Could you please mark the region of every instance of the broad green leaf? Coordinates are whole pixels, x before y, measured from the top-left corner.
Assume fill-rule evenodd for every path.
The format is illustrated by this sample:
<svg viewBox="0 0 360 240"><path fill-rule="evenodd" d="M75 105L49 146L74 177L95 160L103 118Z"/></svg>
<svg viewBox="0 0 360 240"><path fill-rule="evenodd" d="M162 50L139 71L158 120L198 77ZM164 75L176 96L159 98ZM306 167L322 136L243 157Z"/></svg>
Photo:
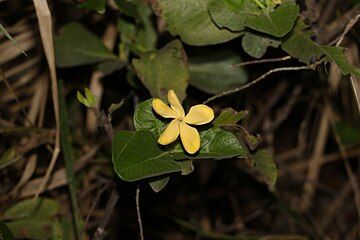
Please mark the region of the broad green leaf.
<svg viewBox="0 0 360 240"><path fill-rule="evenodd" d="M11 147L1 156L0 161L0 169L4 168L10 165L20 159L17 155L16 157L16 149L14 147Z"/></svg>
<svg viewBox="0 0 360 240"><path fill-rule="evenodd" d="M0 220L0 239L3 240L12 240L14 239L13 235L11 231L5 223Z"/></svg>
<svg viewBox="0 0 360 240"><path fill-rule="evenodd" d="M12 45L16 46L26 57L27 55L23 49L21 47L16 41L9 33L1 23L0 24L0 33L2 33L14 44Z"/></svg>
<svg viewBox="0 0 360 240"><path fill-rule="evenodd" d="M258 150L255 154L252 159L253 161L254 167L263 177L265 182L268 186L271 191L275 190L275 186L277 178L278 173L277 168L272 156L271 155L267 150Z"/></svg>
<svg viewBox="0 0 360 240"><path fill-rule="evenodd" d="M242 41L242 46L245 52L246 52L251 56L255 58L261 58L266 52L268 47L272 47L276 48L280 46L281 41L277 39L268 37L268 36L248 32L243 36Z"/></svg>
<svg viewBox="0 0 360 240"><path fill-rule="evenodd" d="M242 111L238 112L231 108L227 108L223 110L222 111L219 116L215 119L213 123L215 127L218 127L222 125L231 125L235 124L244 118L248 113L248 111Z"/></svg>
<svg viewBox="0 0 360 240"><path fill-rule="evenodd" d="M160 120L160 117L155 115L157 114L152 110L152 99L149 99L139 104L136 109L133 117L135 129L138 130L147 130L152 132L156 140L157 139L158 139L164 128L166 124L165 122Z"/></svg>
<svg viewBox="0 0 360 240"><path fill-rule="evenodd" d="M168 182L170 178L170 176L161 176L155 179L156 180L151 180L149 183L149 184L154 192L158 193L159 192L163 189L164 189Z"/></svg>
<svg viewBox="0 0 360 240"><path fill-rule="evenodd" d="M121 12L130 17L137 18L139 17L139 15L137 7L138 1L120 0L115 0L115 2Z"/></svg>
<svg viewBox="0 0 360 240"><path fill-rule="evenodd" d="M149 177L153 177L169 173L181 171L181 167L168 152L164 152L160 149L154 136L150 131L144 130L140 130L135 132L129 131L119 131L113 140L112 149L112 159L115 171L124 181L135 181Z"/></svg>
<svg viewBox="0 0 360 240"><path fill-rule="evenodd" d="M353 66L347 62L343 53L343 49L339 47L327 46L323 46L318 44L310 39L312 33L310 30L306 30L306 25L302 20L298 20L297 24L292 33L283 41L282 46L283 50L287 52L292 56L296 58L305 63L310 64L311 60L316 60L324 56L326 62L330 62L336 64L344 75L352 74L360 78L360 69Z"/></svg>
<svg viewBox="0 0 360 240"><path fill-rule="evenodd" d="M235 33L228 30L218 28L213 22L208 12L208 5L211 0L153 0L151 2L156 13L163 18L167 25L169 31L173 36L179 35L184 42L190 45L202 46L226 42L239 36L241 33Z"/></svg>
<svg viewBox="0 0 360 240"><path fill-rule="evenodd" d="M150 92L153 97L161 98L162 100L167 101L167 94L170 89L174 89L181 102L186 96L186 89L188 85L189 73L186 54L180 41L176 40L171 42L161 49L156 51L150 51L142 55L140 59L134 59L132 63L135 68L140 79Z"/></svg>
<svg viewBox="0 0 360 240"><path fill-rule="evenodd" d="M105 13L106 5L106 0L86 0L80 3L80 7L91 10L98 12L100 14L101 14Z"/></svg>
<svg viewBox="0 0 360 240"><path fill-rule="evenodd" d="M282 37L289 33L293 27L295 22L298 17L299 10L299 6L295 2L291 0L287 0L279 6L272 11L268 13L266 12L260 16L252 15L247 18L246 23L247 26L257 31L278 37Z"/></svg>
<svg viewBox="0 0 360 240"><path fill-rule="evenodd" d="M223 159L235 157L243 157L246 155L246 151L244 147L240 144L236 137L230 132L219 129L212 128L200 132L201 144L200 150L194 155L189 155L184 152L180 144L176 145L174 150L171 151L176 159L206 159L210 158L218 160Z"/></svg>
<svg viewBox="0 0 360 240"><path fill-rule="evenodd" d="M246 20L251 16L256 15L260 15L261 12L254 0L212 0L208 7L209 12L213 20L219 28L227 28L233 31L243 31L246 26Z"/></svg>
<svg viewBox="0 0 360 240"><path fill-rule="evenodd" d="M104 76L111 74L116 71L118 71L125 67L126 66L126 62L122 61L106 61L108 62L104 62L100 63L97 67L97 70L102 72Z"/></svg>
<svg viewBox="0 0 360 240"><path fill-rule="evenodd" d="M241 62L241 59L238 55L231 51L216 51L202 54L189 58L190 82L193 86L207 93L214 94L240 86L247 82L248 78L247 74L243 68L237 67L232 67L231 65Z"/></svg>
<svg viewBox="0 0 360 240"><path fill-rule="evenodd" d="M7 225L13 234L16 239L27 239L42 240L49 239L52 235L53 231L52 226L53 222L51 219L45 218L27 218L23 219L20 219L10 222L7 223Z"/></svg>
<svg viewBox="0 0 360 240"><path fill-rule="evenodd" d="M55 37L55 47L57 66L60 67L71 67L102 62L104 61L115 60L118 58L108 50L97 36L87 30L85 27L78 23L70 23L63 28L61 36Z"/></svg>
<svg viewBox="0 0 360 240"><path fill-rule="evenodd" d="M52 199L44 198L39 198L35 199L28 199L17 203L10 208L4 213L4 217L8 219L31 218L49 218L53 217L58 214L60 210L60 206L58 202Z"/></svg>

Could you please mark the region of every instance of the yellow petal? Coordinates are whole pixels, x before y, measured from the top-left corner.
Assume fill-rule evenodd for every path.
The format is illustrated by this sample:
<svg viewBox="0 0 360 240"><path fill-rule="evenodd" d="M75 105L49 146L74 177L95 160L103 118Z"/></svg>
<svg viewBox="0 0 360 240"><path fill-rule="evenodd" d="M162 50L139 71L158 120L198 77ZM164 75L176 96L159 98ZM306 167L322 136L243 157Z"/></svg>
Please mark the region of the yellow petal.
<svg viewBox="0 0 360 240"><path fill-rule="evenodd" d="M164 131L160 136L158 140L158 143L162 145L167 145L175 141L179 135L179 124L180 122L176 119L174 119L168 124Z"/></svg>
<svg viewBox="0 0 360 240"><path fill-rule="evenodd" d="M212 121L214 117L214 113L212 109L206 105L200 104L201 105L196 105L190 108L189 112L188 113L183 120L184 121L189 124L198 125L200 125L208 123Z"/></svg>
<svg viewBox="0 0 360 240"><path fill-rule="evenodd" d="M188 153L193 154L195 153L199 150L200 146L200 136L197 130L194 128L188 125L184 122L180 122L180 135L181 141L185 149Z"/></svg>
<svg viewBox="0 0 360 240"><path fill-rule="evenodd" d="M177 118L178 116L178 114L172 109L162 101L159 99L153 99L152 102L152 106L155 112L165 118Z"/></svg>
<svg viewBox="0 0 360 240"><path fill-rule="evenodd" d="M174 90L169 90L168 93L168 100L171 107L182 119L185 115L185 113L180 101L179 100Z"/></svg>

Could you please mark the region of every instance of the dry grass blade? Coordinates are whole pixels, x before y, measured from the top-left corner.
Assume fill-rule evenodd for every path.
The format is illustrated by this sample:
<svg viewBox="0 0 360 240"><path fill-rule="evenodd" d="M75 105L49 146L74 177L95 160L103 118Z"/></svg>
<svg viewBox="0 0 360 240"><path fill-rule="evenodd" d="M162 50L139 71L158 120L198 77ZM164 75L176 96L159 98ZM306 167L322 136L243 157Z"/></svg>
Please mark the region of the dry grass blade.
<svg viewBox="0 0 360 240"><path fill-rule="evenodd" d="M53 169L60 152L60 128L59 111L58 88L56 73L55 57L53 41L53 37L52 22L51 13L48 5L46 1L42 0L33 0L39 24L41 37L45 53L46 58L49 66L51 79L52 98L55 116L56 125L56 129L55 146L49 166L46 172L45 177L35 197L36 199L40 193L46 188L47 183L50 178Z"/></svg>

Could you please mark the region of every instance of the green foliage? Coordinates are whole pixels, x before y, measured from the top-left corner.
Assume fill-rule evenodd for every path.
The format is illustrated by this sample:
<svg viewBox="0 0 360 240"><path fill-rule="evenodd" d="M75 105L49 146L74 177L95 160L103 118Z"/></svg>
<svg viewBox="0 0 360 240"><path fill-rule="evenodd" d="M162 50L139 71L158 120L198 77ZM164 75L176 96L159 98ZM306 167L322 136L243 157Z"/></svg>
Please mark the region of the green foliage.
<svg viewBox="0 0 360 240"><path fill-rule="evenodd" d="M79 102L83 104L87 107L91 108L95 108L97 104L98 99L97 98L91 91L91 90L86 87L85 88L85 96L77 90L77 98Z"/></svg>
<svg viewBox="0 0 360 240"><path fill-rule="evenodd" d="M154 192L158 193L159 192L163 189L164 189L168 182L169 182L170 176L160 176L158 179L152 180L149 181L149 184Z"/></svg>
<svg viewBox="0 0 360 240"><path fill-rule="evenodd" d="M255 154L251 159L253 165L258 172L262 175L265 182L268 186L271 191L274 191L278 173L275 162L274 161L271 154L266 150L258 150Z"/></svg>
<svg viewBox="0 0 360 240"><path fill-rule="evenodd" d="M238 112L234 110L231 108L227 108L223 110L222 111L218 117L214 120L214 126L219 127L225 125L231 125L235 124L244 118L248 113L248 111L242 111Z"/></svg>
<svg viewBox="0 0 360 240"><path fill-rule="evenodd" d="M13 235L11 231L5 223L0 220L0 239L7 240L12 240L14 239Z"/></svg>
<svg viewBox="0 0 360 240"><path fill-rule="evenodd" d="M217 51L206 53L200 54L196 56L189 58L190 84L206 93L214 94L222 92L242 85L246 82L248 78L247 74L243 68L235 67L230 66L241 62L241 58L236 54L231 51L227 50L225 51Z"/></svg>
<svg viewBox="0 0 360 240"><path fill-rule="evenodd" d="M337 123L335 127L335 130L339 135L343 144L346 146L359 145L360 143L360 130L359 126L355 126L355 125L343 122L339 122L341 123Z"/></svg>
<svg viewBox="0 0 360 240"><path fill-rule="evenodd" d="M53 224L55 217L59 214L60 210L60 206L58 202L54 200L46 198L39 198L35 199L30 199L24 200L14 205L10 208L4 213L4 218L12 220L6 223L9 228L13 234L15 238L38 239L49 239L53 234Z"/></svg>
<svg viewBox="0 0 360 240"><path fill-rule="evenodd" d="M268 47L272 47L277 48L281 43L281 41L277 39L269 37L265 35L262 35L251 32L246 32L242 39L242 46L244 50L245 51L251 56L255 58L261 58L266 52Z"/></svg>
<svg viewBox="0 0 360 240"><path fill-rule="evenodd" d="M185 97L189 79L189 73L186 54L180 41L176 40L166 45L164 48L154 51L150 51L142 55L140 59L134 59L132 62L142 83L147 87L153 97L157 97L165 101L167 98L167 93L171 88L176 92L181 102Z"/></svg>
<svg viewBox="0 0 360 240"><path fill-rule="evenodd" d="M208 12L208 5L211 0L154 0L156 1L151 1L155 12L163 18L167 24L167 27L170 33L175 36L179 35L184 42L191 45L201 46L221 43L226 42L239 36L241 34L232 32L226 29L220 29L214 24Z"/></svg>
<svg viewBox="0 0 360 240"><path fill-rule="evenodd" d="M152 108L152 99L149 99L139 104L136 109L133 117L135 129L138 130L147 130L152 132L156 139L159 138L160 135L166 124L166 122L160 120L159 117L155 116L155 114Z"/></svg>
<svg viewBox="0 0 360 240"><path fill-rule="evenodd" d="M127 131L119 131L116 135L113 141L112 151L113 161L112 159L115 168L115 172L125 181L134 181L149 177L153 177L174 172L181 171L181 167L169 153L165 152L160 149L154 136L150 131L144 130L140 130L135 132Z"/></svg>
<svg viewBox="0 0 360 240"><path fill-rule="evenodd" d="M105 13L106 5L106 0L85 0L85 1L80 3L80 7L91 10L98 12L100 14L101 14Z"/></svg>
<svg viewBox="0 0 360 240"><path fill-rule="evenodd" d="M87 30L85 27L78 23L71 23L63 27L62 34L54 39L55 45L56 61L58 67L71 67L102 62L104 61L115 60L118 58L108 50L97 36Z"/></svg>

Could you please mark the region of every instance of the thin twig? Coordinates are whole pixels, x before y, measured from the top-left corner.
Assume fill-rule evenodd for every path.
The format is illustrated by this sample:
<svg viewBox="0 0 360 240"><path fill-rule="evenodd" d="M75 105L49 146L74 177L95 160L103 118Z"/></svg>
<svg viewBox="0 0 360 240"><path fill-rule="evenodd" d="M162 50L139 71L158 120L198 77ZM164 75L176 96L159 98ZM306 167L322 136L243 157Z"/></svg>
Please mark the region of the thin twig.
<svg viewBox="0 0 360 240"><path fill-rule="evenodd" d="M230 95L239 92L252 86L264 79L268 76L278 72L289 71L309 70L314 70L316 66L320 64L322 61L318 62L308 66L290 67L286 67L276 68L269 71L252 81L240 87L234 89L228 90L218 94L211 97L205 101L204 100L204 104L206 104L216 99Z"/></svg>
<svg viewBox="0 0 360 240"><path fill-rule="evenodd" d="M241 67L243 66L256 64L265 63L276 62L289 60L293 57L289 56L286 56L278 58L264 59L256 60L245 62L240 63L236 64L232 64L229 66L234 67Z"/></svg>
<svg viewBox="0 0 360 240"><path fill-rule="evenodd" d="M140 187L141 186L137 185L136 194L136 205L137 215L139 226L139 228L140 240L144 240L143 229L141 217L140 206L140 200L139 202L140 194Z"/></svg>
<svg viewBox="0 0 360 240"><path fill-rule="evenodd" d="M345 36L352 28L357 22L360 18L360 14L357 14L356 16L349 21L341 35L331 42L330 41L329 45L333 45L336 44L337 48L341 44Z"/></svg>

